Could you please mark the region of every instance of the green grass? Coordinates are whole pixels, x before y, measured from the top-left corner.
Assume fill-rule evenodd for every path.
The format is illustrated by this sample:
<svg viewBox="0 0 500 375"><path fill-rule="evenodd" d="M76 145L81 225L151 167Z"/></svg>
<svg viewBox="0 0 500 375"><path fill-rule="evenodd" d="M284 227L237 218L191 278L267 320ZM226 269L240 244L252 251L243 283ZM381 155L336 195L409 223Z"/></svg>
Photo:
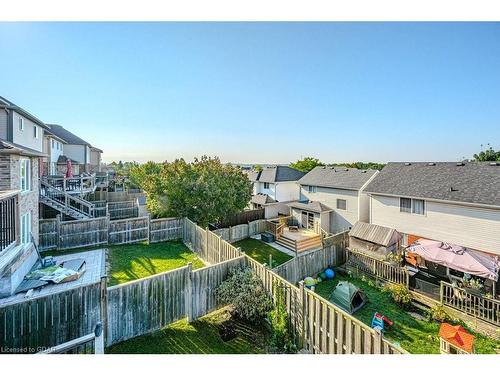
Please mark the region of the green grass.
<svg viewBox="0 0 500 375"><path fill-rule="evenodd" d="M239 247L249 256L257 261L262 264L269 264L269 255L271 255L273 263L272 267L275 267L293 258L292 257L259 240L248 238L234 243L234 246Z"/></svg>
<svg viewBox="0 0 500 375"><path fill-rule="evenodd" d="M105 352L113 354L229 354L256 354L265 353L267 334L262 327L256 327L240 321L234 321L237 333L236 337L226 342L221 339L217 329L231 318L227 310L222 309L188 324L186 319L178 321L152 334L141 336L112 346Z"/></svg>
<svg viewBox="0 0 500 375"><path fill-rule="evenodd" d="M192 261L194 269L203 267L204 263L180 241L170 241L154 244L140 243L127 245L111 246L108 249L108 257L110 264L110 272L109 285L115 285L182 267Z"/></svg>
<svg viewBox="0 0 500 375"><path fill-rule="evenodd" d="M328 281L324 281L316 285L315 291L324 298L328 299L339 281L347 280L363 290L367 297L368 301L363 308L357 311L354 316L369 326L375 312L385 315L394 322L394 325L386 328L384 335L389 341L398 343L406 350L411 353L418 354L428 354L439 353L439 341L438 337L439 323L422 320L418 320L399 307L392 299L389 293L383 292L372 284L353 277L342 276L337 274L334 280ZM479 334L472 332L476 337L475 343L476 353L495 353L495 348L500 348L500 341L491 339ZM424 312L418 311L421 315L425 316Z"/></svg>

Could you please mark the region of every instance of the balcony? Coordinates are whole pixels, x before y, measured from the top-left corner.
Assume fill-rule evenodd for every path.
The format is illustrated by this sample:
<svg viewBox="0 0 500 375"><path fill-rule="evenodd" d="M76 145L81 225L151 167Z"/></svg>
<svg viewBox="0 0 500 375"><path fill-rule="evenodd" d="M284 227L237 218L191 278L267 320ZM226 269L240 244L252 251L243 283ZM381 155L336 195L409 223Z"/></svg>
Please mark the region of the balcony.
<svg viewBox="0 0 500 375"><path fill-rule="evenodd" d="M43 176L42 181L55 188L70 194L83 194L90 193L94 192L97 186L96 183L96 174L86 175L82 174L82 175L70 177L60 176ZM99 177L99 183L102 184L102 179L103 178Z"/></svg>
<svg viewBox="0 0 500 375"><path fill-rule="evenodd" d="M18 191L8 190L10 191L0 191L0 252L1 252L15 245L17 241L17 199Z"/></svg>

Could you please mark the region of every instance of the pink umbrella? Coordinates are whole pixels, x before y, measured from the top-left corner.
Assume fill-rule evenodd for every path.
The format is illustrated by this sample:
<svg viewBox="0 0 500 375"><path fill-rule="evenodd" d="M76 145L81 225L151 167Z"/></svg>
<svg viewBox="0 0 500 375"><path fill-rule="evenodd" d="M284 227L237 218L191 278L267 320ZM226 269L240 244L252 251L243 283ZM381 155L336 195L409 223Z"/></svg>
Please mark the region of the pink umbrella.
<svg viewBox="0 0 500 375"><path fill-rule="evenodd" d="M73 177L72 164L71 159L67 159L67 169L65 177L66 175L66 179L67 178Z"/></svg>
<svg viewBox="0 0 500 375"><path fill-rule="evenodd" d="M426 260L466 273L479 276L493 280L498 280L498 274L500 266L500 261L499 257L482 253L457 245L438 241L424 239L420 239L406 250L418 254Z"/></svg>

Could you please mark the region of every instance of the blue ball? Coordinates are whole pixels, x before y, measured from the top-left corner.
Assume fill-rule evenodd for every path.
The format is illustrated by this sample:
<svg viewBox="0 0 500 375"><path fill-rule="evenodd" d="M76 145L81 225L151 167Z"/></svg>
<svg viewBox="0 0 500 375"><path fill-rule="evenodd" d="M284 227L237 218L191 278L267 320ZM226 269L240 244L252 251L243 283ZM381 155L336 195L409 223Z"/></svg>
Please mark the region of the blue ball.
<svg viewBox="0 0 500 375"><path fill-rule="evenodd" d="M326 269L324 272L327 279L331 279L330 280L334 278L335 276L335 272L331 269Z"/></svg>

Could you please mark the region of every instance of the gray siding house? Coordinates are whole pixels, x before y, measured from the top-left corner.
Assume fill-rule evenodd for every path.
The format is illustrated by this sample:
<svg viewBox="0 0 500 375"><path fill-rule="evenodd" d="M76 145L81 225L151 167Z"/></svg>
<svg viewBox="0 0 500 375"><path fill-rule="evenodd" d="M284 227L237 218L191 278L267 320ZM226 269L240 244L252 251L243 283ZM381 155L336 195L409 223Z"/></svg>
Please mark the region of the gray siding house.
<svg viewBox="0 0 500 375"><path fill-rule="evenodd" d="M403 235L403 245L408 245L419 238L448 242L495 255L500 255L500 162L440 162L436 163L410 162L406 163L389 163L381 172L365 189L370 198L370 223L395 229Z"/></svg>
<svg viewBox="0 0 500 375"><path fill-rule="evenodd" d="M378 171L322 166L313 169L299 180L301 194L300 201L289 204L292 210L292 214L302 227L314 229L318 226L325 231L331 233L337 233L350 228L358 221L368 222L369 218L369 200L364 190L367 184L377 175Z"/></svg>
<svg viewBox="0 0 500 375"><path fill-rule="evenodd" d="M44 133L48 126L25 110L4 98L0 97L0 264L0 297L8 296L13 293L22 280L25 274L29 271L38 258L33 244L38 244L39 192L39 175L41 159L48 156L42 152Z"/></svg>

